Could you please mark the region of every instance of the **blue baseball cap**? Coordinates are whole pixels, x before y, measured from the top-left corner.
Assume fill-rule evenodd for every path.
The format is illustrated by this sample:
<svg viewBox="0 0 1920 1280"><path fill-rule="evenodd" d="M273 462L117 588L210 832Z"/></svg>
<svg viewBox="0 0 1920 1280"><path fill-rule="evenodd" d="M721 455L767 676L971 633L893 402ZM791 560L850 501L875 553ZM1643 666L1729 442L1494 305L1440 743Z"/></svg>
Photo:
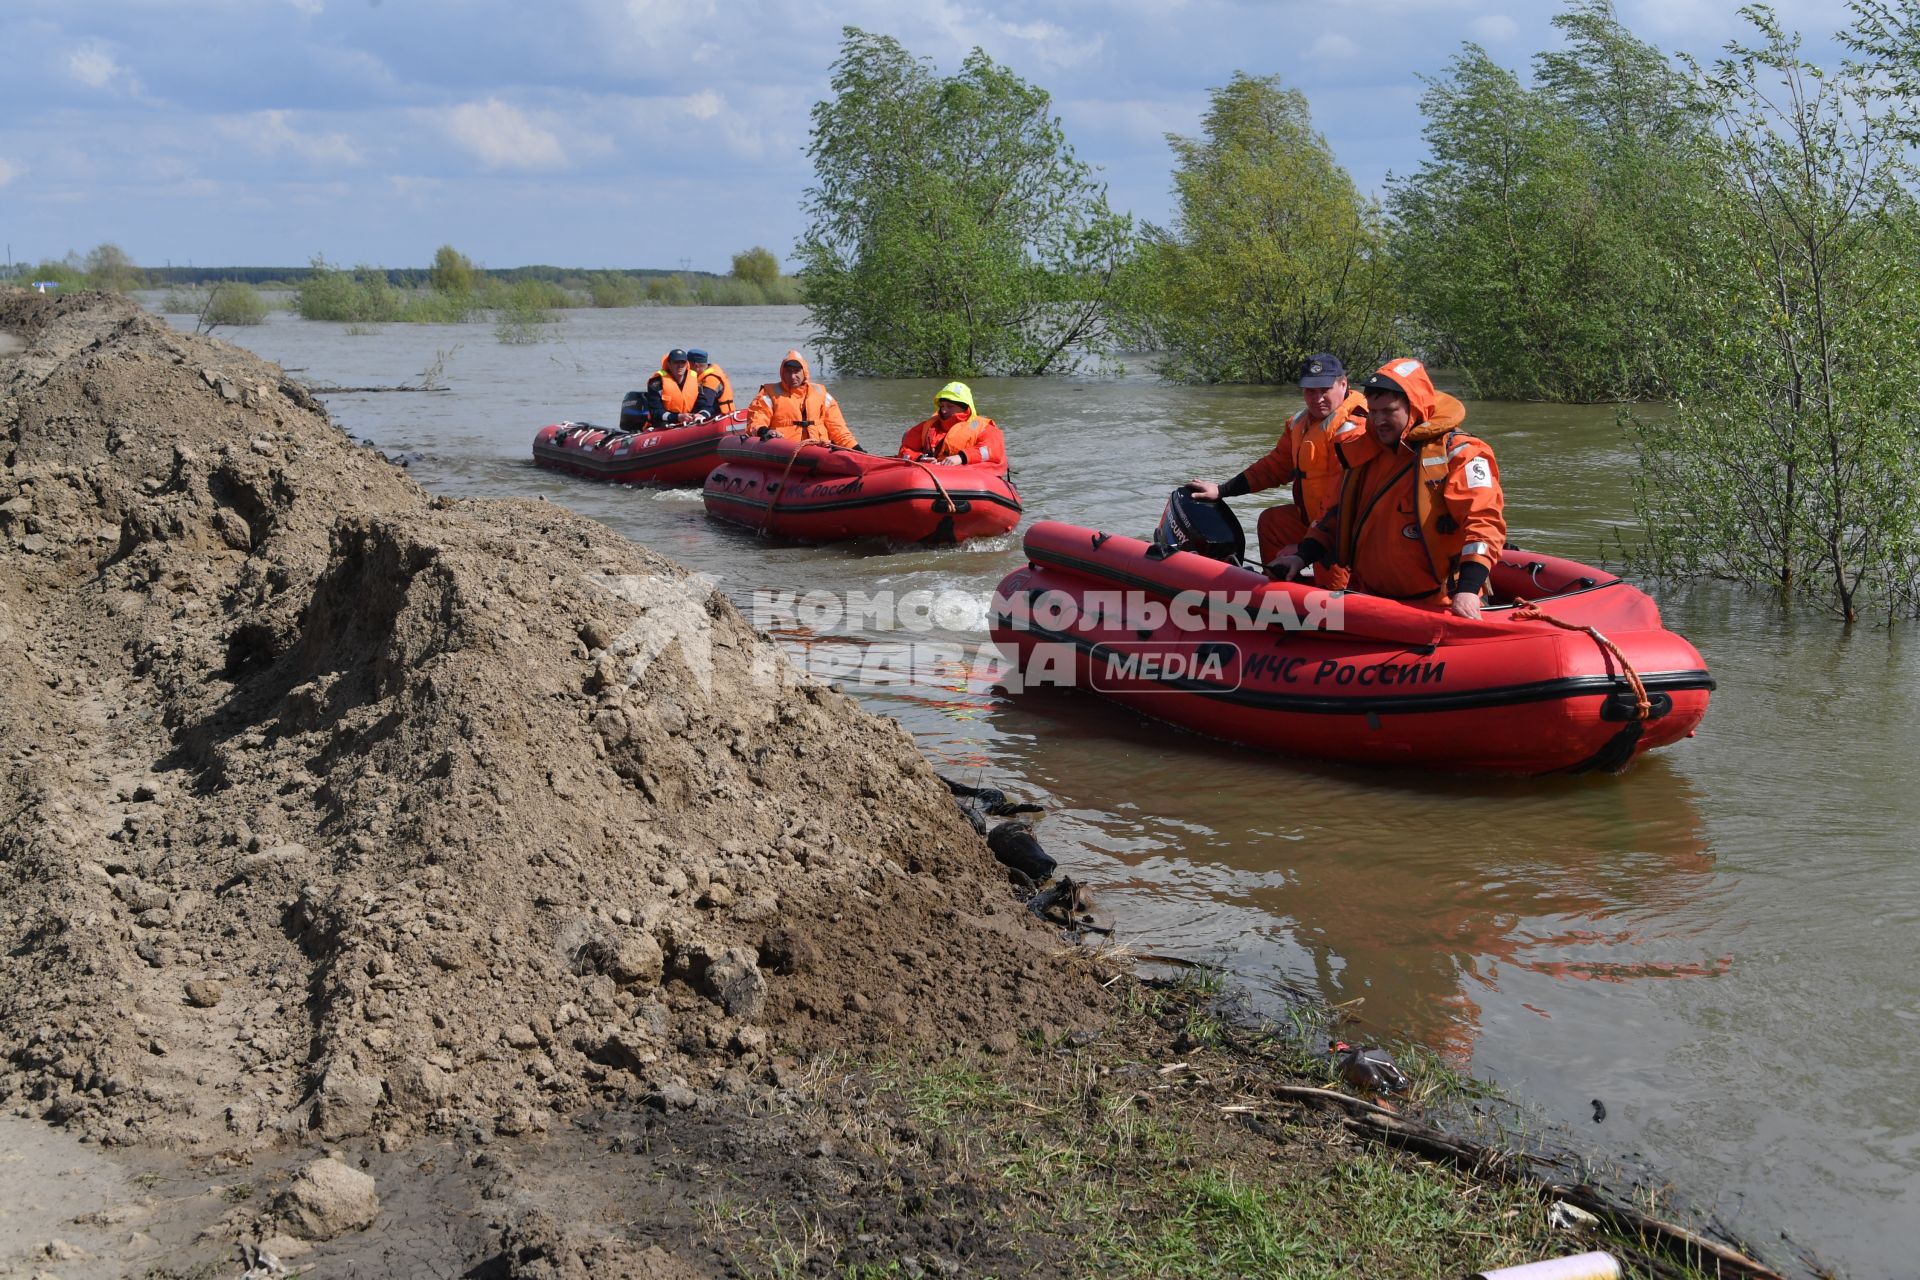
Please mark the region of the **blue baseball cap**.
<svg viewBox="0 0 1920 1280"><path fill-rule="evenodd" d="M1347 375L1341 360L1330 353L1316 353L1308 357L1302 366L1298 385L1304 389L1319 389L1330 388Z"/></svg>

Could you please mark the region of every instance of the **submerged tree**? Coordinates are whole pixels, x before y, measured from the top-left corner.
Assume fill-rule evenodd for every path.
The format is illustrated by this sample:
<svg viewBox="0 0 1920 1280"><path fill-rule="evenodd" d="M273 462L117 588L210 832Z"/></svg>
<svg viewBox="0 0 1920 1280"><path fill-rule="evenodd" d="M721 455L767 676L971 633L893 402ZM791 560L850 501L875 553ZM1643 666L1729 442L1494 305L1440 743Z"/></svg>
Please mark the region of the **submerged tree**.
<svg viewBox="0 0 1920 1280"><path fill-rule="evenodd" d="M1920 490L1910 483L1912 443L1920 424L1911 388L1920 384L1920 294L1911 267L1920 248L1920 219L1899 121L1872 108L1885 83L1862 67L1834 75L1808 64L1769 10L1747 10L1760 38L1700 73L1699 95L1714 122L1716 171L1723 175L1721 197L1706 208L1687 283L1700 305L1696 326L1674 363L1678 409L1670 418L1637 422L1638 509L1648 532L1648 559L1655 570L1714 574L1814 597L1850 622L1869 606L1891 613L1912 610L1920 536Z"/></svg>
<svg viewBox="0 0 1920 1280"><path fill-rule="evenodd" d="M818 342L841 370L887 375L964 376L981 373L1038 374L1071 366L1079 355L1097 347L1107 329L1106 299L1131 242L1131 220L1109 210L1103 188L1069 148L1045 91L1026 83L975 48L954 76L941 78L929 60L915 59L894 39L849 27L833 70L832 97L814 106L810 148L817 182L805 195L811 225L797 247L806 299Z"/></svg>
<svg viewBox="0 0 1920 1280"><path fill-rule="evenodd" d="M1637 39L1618 22L1609 0L1572 0L1554 21L1568 39L1566 49L1537 57L1531 88L1471 43L1421 99L1431 157L1414 176L1393 180L1389 199L1407 309L1432 359L1457 368L1483 396L1587 402L1658 394L1666 389L1665 347L1691 321L1676 279L1709 184L1703 124L1690 106L1684 78L1659 51Z"/></svg>
<svg viewBox="0 0 1920 1280"><path fill-rule="evenodd" d="M430 274L431 287L438 293L453 295L469 295L476 291L479 280L478 270L470 259L450 245L443 245L436 251Z"/></svg>
<svg viewBox="0 0 1920 1280"><path fill-rule="evenodd" d="M1305 355L1331 349L1350 362L1365 363L1388 354L1396 308L1379 218L1313 128L1307 100L1299 91L1283 89L1277 77L1253 78L1237 72L1226 86L1214 90L1200 139L1168 135L1177 160L1174 181L1179 208L1172 228L1147 227L1127 315L1134 334L1171 354L1170 373L1191 381L1279 383L1293 381Z"/></svg>
<svg viewBox="0 0 1920 1280"><path fill-rule="evenodd" d="M730 275L737 280L754 285L764 290L774 288L780 280L779 259L769 250L759 245L732 255Z"/></svg>
<svg viewBox="0 0 1920 1280"><path fill-rule="evenodd" d="M133 262L130 256L116 244L103 243L88 252L85 262L85 270L92 287L119 293L129 292L144 286L144 274Z"/></svg>

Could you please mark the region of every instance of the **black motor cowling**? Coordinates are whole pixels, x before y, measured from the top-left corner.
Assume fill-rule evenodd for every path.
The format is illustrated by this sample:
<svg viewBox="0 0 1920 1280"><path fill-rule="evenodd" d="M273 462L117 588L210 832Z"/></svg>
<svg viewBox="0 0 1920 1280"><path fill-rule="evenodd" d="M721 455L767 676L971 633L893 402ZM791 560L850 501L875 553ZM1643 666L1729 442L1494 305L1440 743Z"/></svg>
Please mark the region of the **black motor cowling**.
<svg viewBox="0 0 1920 1280"><path fill-rule="evenodd" d="M1177 551L1184 551L1235 564L1243 559L1246 547L1245 536L1234 512L1224 502L1200 500L1185 485L1171 493L1153 537L1153 542L1162 555Z"/></svg>
<svg viewBox="0 0 1920 1280"><path fill-rule="evenodd" d="M619 429L626 432L633 432L647 429L650 424L644 391L630 391L624 397L620 408Z"/></svg>

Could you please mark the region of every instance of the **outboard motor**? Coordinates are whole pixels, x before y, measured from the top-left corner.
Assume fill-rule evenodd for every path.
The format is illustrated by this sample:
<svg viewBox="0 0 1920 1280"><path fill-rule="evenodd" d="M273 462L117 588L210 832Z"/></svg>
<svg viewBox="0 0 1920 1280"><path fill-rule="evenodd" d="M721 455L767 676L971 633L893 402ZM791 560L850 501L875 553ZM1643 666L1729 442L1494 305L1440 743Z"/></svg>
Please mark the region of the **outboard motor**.
<svg viewBox="0 0 1920 1280"><path fill-rule="evenodd" d="M1243 561L1246 545L1244 533L1232 509L1223 502L1199 500L1188 487L1182 486L1171 493L1153 537L1155 559L1177 551L1187 551L1231 564Z"/></svg>
<svg viewBox="0 0 1920 1280"><path fill-rule="evenodd" d="M630 391L624 397L621 406L618 427L622 432L635 432L647 429L649 425L644 391Z"/></svg>

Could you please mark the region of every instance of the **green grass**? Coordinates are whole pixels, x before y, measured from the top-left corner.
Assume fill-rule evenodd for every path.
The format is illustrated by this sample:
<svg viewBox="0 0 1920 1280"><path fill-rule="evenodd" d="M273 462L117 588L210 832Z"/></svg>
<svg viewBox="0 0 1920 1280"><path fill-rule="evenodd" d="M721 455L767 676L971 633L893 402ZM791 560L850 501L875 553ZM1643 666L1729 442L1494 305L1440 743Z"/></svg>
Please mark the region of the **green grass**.
<svg viewBox="0 0 1920 1280"><path fill-rule="evenodd" d="M852 1262L847 1255L918 1251L913 1224L928 1214L955 1215L977 1256L967 1274L1039 1274L1107 1280L1383 1276L1444 1280L1486 1269L1606 1247L1627 1262L1627 1275L1643 1280L1632 1241L1572 1235L1550 1225L1550 1197L1525 1180L1503 1181L1418 1158L1355 1133L1335 1111L1302 1104L1272 1086L1338 1088L1326 1047L1340 1010L1308 1010L1276 1027L1256 1029L1229 1016L1225 976L1196 970L1174 983L1135 986L1104 1036L1081 1050L1029 1041L1008 1057L903 1060L834 1072L810 1105L826 1123L857 1115L861 1138L842 1128L841 1156L871 1165L851 1199L809 1217L783 1202L755 1203L714 1215L714 1243L756 1275L830 1274L868 1280L911 1273L898 1258ZM1421 1048L1394 1047L1421 1097L1439 1101L1482 1099L1491 1092Z"/></svg>
<svg viewBox="0 0 1920 1280"><path fill-rule="evenodd" d="M1008 1086L992 1080L975 1067L967 1064L950 1063L916 1080L905 1089L916 1115L923 1121L944 1127L953 1123L956 1116L1009 1105L1017 1096Z"/></svg>

